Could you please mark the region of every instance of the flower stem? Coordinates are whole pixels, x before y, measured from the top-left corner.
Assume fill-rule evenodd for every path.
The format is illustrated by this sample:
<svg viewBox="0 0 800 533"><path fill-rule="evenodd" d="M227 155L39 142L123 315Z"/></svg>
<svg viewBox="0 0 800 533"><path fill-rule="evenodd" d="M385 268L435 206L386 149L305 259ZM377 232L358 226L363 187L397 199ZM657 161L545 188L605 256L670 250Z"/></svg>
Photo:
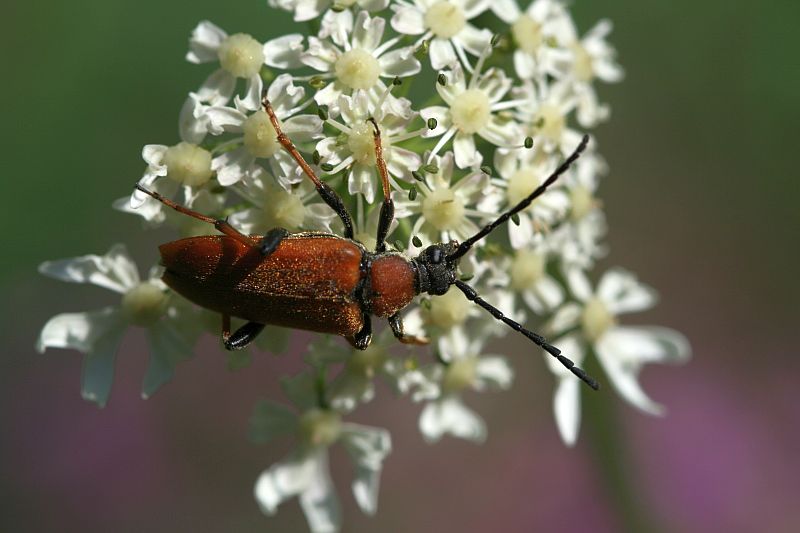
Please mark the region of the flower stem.
<svg viewBox="0 0 800 533"><path fill-rule="evenodd" d="M632 454L626 444L624 428L616 409L618 400L608 385L598 392L584 390L584 417L586 434L593 462L597 466L605 491L609 496L609 504L617 517L622 531L635 532L657 532L661 529L652 513L636 474L635 467L631 460ZM587 371L592 375L601 375L601 369L597 362L596 354L591 354L586 362Z"/></svg>

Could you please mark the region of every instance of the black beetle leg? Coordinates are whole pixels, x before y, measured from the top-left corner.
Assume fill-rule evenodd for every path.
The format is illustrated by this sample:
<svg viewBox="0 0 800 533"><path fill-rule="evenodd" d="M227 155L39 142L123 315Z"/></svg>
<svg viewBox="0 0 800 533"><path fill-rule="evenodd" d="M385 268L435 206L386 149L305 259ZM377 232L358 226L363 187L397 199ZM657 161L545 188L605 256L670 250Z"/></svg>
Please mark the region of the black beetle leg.
<svg viewBox="0 0 800 533"><path fill-rule="evenodd" d="M289 231L286 229L281 227L277 227L270 230L263 236L259 245L259 249L262 255L266 257L272 254L277 248L281 241L289 235Z"/></svg>
<svg viewBox="0 0 800 533"><path fill-rule="evenodd" d="M223 342L226 349L230 351L243 349L251 343L261 332L266 325L254 322L248 322L228 336L226 340L224 332L223 333Z"/></svg>
<svg viewBox="0 0 800 533"><path fill-rule="evenodd" d="M353 337L347 339L356 349L365 350L370 345L372 337L372 332L371 317L367 314L363 314L363 328Z"/></svg>
<svg viewBox="0 0 800 533"><path fill-rule="evenodd" d="M422 337L418 337L405 334L402 319L398 312L388 318L389 325L394 335L398 340L400 342L404 344L421 345L425 345L429 343L429 339Z"/></svg>

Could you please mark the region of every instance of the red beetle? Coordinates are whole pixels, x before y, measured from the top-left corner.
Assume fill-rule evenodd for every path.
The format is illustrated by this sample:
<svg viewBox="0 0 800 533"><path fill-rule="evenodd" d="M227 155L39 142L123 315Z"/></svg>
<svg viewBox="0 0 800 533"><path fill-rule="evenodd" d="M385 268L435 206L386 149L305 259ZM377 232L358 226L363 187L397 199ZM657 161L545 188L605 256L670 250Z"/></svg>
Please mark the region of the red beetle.
<svg viewBox="0 0 800 533"><path fill-rule="evenodd" d="M376 162L382 183L383 197L378 227L376 251L372 252L354 238L351 217L337 193L321 181L281 129L270 103L264 95L263 104L280 142L314 184L320 196L338 215L344 226L344 237L326 233L311 232L291 233L283 228L274 228L262 236L242 234L227 222L197 213L137 184L136 188L177 211L214 225L223 235L192 237L160 245L161 260L165 267L164 282L174 290L196 304L219 313L223 316L223 343L229 351L244 348L269 324L344 336L357 349L366 349L372 338L371 315L387 319L396 338L402 343L425 344L428 340L405 335L400 313L418 294L444 295L453 284L469 299L555 357L574 374L594 389L598 389L598 383L542 337L510 319L478 295L471 286L457 278L458 261L477 242L528 206L565 172L587 146L589 136L584 136L578 147L545 181L523 200L462 243L452 242L429 245L413 260L397 252L387 251L385 241L394 212L379 128L373 119ZM249 321L231 335L230 316Z"/></svg>

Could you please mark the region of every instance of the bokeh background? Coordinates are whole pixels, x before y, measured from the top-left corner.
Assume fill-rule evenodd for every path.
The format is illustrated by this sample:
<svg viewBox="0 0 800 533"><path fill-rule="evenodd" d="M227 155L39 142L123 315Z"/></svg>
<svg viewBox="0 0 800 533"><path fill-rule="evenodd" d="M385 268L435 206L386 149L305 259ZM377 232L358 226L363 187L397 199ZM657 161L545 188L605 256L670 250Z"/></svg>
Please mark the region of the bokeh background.
<svg viewBox="0 0 800 533"><path fill-rule="evenodd" d="M800 531L800 410L797 398L798 344L798 126L800 122L800 47L795 39L800 3L780 2L576 0L572 12L583 32L603 16L616 23L612 38L628 76L623 83L600 89L614 111L610 122L595 131L612 171L600 190L610 221L611 254L604 266L623 265L660 290L661 305L633 320L675 327L690 337L696 357L685 367L650 367L643 372L644 387L670 410L666 418L650 418L633 410L608 391L584 397L584 427L574 450L561 445L551 414L552 379L525 342L512 341L502 350L514 356L519 375L512 392L469 398L490 425L490 439L481 447L448 438L434 447L423 442L415 426L419 408L386 392L355 416L357 421L391 428L395 449L385 465L378 516L367 518L356 509L349 491L350 467L342 454L334 453L334 475L344 506L346 532L520 531ZM278 377L301 367L300 357L262 356L247 370L231 374L211 337L202 343L196 357L180 366L175 380L148 402L138 398L146 357L143 335L129 332L119 357L116 382L109 405L101 410L79 398L80 353L54 350L38 356L32 349L39 328L55 313L97 308L110 302L106 293L41 278L34 269L43 260L104 251L123 240L144 263L155 260L155 245L168 235L141 231L138 219L110 210L110 200L127 194L144 167L138 152L144 143L176 141L176 116L186 92L200 83L209 71L183 61L189 32L205 17L230 31L247 31L264 40L287 28L288 16L267 10L265 0L229 3L206 0L83 0L76 2L44 1L7 4L0 20L2 129L2 260L0 267L2 354L0 361L0 529L4 531L306 531L305 521L296 502L287 503L275 518L262 517L251 494L258 473L284 455L290 443L256 447L246 440L246 422L258 397L279 398Z"/></svg>

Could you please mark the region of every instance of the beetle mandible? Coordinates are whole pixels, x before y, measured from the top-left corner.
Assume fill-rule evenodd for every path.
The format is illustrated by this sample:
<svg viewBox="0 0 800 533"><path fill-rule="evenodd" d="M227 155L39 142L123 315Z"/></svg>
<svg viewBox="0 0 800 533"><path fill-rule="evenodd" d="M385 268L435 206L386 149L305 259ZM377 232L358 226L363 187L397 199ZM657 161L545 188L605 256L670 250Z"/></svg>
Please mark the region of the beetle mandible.
<svg viewBox="0 0 800 533"><path fill-rule="evenodd" d="M426 344L427 340L405 334L400 313L418 294L443 295L454 285L470 300L542 348L593 389L598 389L598 383L541 336L509 318L479 296L472 287L457 277L458 260L477 242L531 204L577 160L588 144L586 134L574 151L552 174L524 199L465 241L431 244L414 259L387 249L385 242L394 213L387 168L382 152L381 134L376 121L372 120L376 164L382 183L383 200L378 224L376 250L372 252L354 238L352 219L339 195L319 178L283 131L265 92L261 101L280 143L313 183L321 199L335 211L344 225L344 236L318 232L291 233L284 228L272 228L264 236L242 234L225 220L209 217L180 205L138 184L137 189L177 211L213 225L222 235L191 237L163 244L159 248L164 269L163 280L171 288L191 301L222 315L222 340L228 350L244 349L268 324L344 336L356 349L367 349L372 339L371 316L387 318L393 334L401 343ZM231 334L230 321L231 316L244 319L248 322Z"/></svg>

